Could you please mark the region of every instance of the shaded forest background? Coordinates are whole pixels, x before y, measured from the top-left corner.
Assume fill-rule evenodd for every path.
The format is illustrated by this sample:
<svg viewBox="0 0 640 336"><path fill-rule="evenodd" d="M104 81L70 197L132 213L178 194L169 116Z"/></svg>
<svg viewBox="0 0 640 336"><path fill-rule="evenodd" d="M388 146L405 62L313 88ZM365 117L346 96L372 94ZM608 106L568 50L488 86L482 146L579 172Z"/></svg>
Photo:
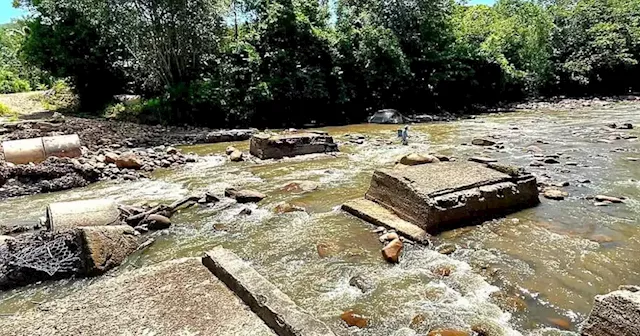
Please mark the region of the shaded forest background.
<svg viewBox="0 0 640 336"><path fill-rule="evenodd" d="M640 89L640 0L499 0L494 6L470 5L447 0L15 0L13 5L29 9L30 17L0 27L0 94L54 87L57 79L65 79L79 97L79 110L103 114L106 106L113 109L113 95L129 92L143 97L136 105L115 106L138 119L150 122L198 124L217 127L254 126L258 127L297 126L312 122L327 124L359 122L376 109L394 108L406 113L465 113L483 107L540 96L565 95L569 96L626 94Z"/></svg>

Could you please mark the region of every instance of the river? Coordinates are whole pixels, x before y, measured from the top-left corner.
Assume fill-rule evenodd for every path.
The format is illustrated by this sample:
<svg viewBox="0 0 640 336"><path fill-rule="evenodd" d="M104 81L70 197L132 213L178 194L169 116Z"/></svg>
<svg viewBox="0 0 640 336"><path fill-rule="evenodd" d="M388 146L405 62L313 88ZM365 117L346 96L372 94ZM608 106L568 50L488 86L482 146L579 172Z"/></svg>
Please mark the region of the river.
<svg viewBox="0 0 640 336"><path fill-rule="evenodd" d="M220 193L229 185L258 190L269 196L258 205L250 205L252 215L238 215L245 205L221 203L211 208L191 208L174 215L172 229L152 234L157 242L147 249L134 255L114 273L184 256L202 256L204 251L221 244L240 255L305 309L329 324L340 335L388 335L400 328L410 326L422 334L437 328L466 328L478 322L493 324L505 335L572 335L589 313L594 296L616 289L621 284L640 284L640 221L640 160L640 144L634 136L640 136L640 130L613 130L605 124L629 122L640 125L640 105L618 105L567 112L538 111L492 114L454 122L411 125L409 146L402 146L395 132L398 126L365 124L323 128L339 141L341 154L289 159L258 164L228 162L223 152L229 143L183 147L182 151L200 154L202 159L177 170L158 171L152 180L122 183L102 182L82 189L13 199L0 202L0 222L35 221L50 202L99 197L113 198L123 203L166 202L208 190ZM448 257L418 245L407 245L399 266L386 263L380 255L381 244L372 226L339 210L344 201L362 196L366 192L372 172L380 167L392 167L399 156L412 152L444 154L461 160L478 155L496 157L500 162L524 166L543 182L568 182L569 197L561 202L542 198L539 206L478 226L449 231L432 238L433 245L456 244L458 249ZM40 284L0 294L0 314L10 314L80 289L92 282L91 278ZM369 318L367 329L345 328L338 316L349 308ZM280 190L283 185L299 179L319 182L319 190L304 194L293 194ZM587 197L599 194L627 197L626 203L600 207ZM560 163L531 168L534 155L529 146L545 155L558 155ZM273 208L283 200L307 208L307 212L275 214ZM498 149L470 145L472 139L478 137L493 139L505 147ZM364 293L348 283L354 275L366 279L372 288ZM366 137L362 145L348 141L355 133ZM248 142L232 144L242 150L248 150ZM451 270L449 277L438 274L443 267ZM319 256L318 244L328 253Z"/></svg>

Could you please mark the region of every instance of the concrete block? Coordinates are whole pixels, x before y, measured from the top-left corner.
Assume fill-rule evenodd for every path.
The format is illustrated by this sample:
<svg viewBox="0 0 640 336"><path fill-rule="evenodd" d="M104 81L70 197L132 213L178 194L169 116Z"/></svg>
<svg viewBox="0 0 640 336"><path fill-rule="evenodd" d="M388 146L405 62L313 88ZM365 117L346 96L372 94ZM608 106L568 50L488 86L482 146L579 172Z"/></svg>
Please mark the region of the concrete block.
<svg viewBox="0 0 640 336"><path fill-rule="evenodd" d="M322 322L313 317L299 307L285 294L232 252L221 247L217 247L205 254L202 263L219 279L223 282L239 297L270 327L280 336L335 336L333 332Z"/></svg>
<svg viewBox="0 0 640 336"><path fill-rule="evenodd" d="M279 159L285 157L290 157L308 154L334 152L338 151L337 145L334 142L332 137L325 133L297 133L282 135L272 135L263 133L254 135L251 139L250 146L250 153L255 156L261 159Z"/></svg>
<svg viewBox="0 0 640 336"><path fill-rule="evenodd" d="M536 179L532 175L524 173L515 177L477 163L469 162L445 162L392 169L382 169L374 172L370 187L364 198L375 202L391 211L399 217L418 226L428 232L438 232L502 216L519 210L537 205L539 201Z"/></svg>

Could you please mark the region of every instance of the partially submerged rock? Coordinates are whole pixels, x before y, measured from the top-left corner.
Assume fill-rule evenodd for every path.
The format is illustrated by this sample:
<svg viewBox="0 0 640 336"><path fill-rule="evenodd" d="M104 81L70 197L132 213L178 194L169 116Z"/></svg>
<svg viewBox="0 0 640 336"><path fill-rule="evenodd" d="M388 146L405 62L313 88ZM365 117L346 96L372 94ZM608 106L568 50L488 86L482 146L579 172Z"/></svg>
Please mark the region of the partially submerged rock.
<svg viewBox="0 0 640 336"><path fill-rule="evenodd" d="M255 156L261 159L279 159L285 157L291 157L299 155L334 152L339 151L332 137L325 133L309 133L297 133L282 135L259 134L252 136L250 144L250 153Z"/></svg>
<svg viewBox="0 0 640 336"><path fill-rule="evenodd" d="M548 199L557 200L562 200L569 196L567 192L560 190L556 188L545 188L543 192L543 196Z"/></svg>
<svg viewBox="0 0 640 336"><path fill-rule="evenodd" d="M440 160L436 157L432 155L424 155L416 153L412 153L407 155L405 155L397 161L401 164L410 166L431 163L440 162Z"/></svg>
<svg viewBox="0 0 640 336"><path fill-rule="evenodd" d="M311 181L294 181L282 186L281 190L286 192L299 193L306 193L314 191L318 189L319 185L317 182Z"/></svg>
<svg viewBox="0 0 640 336"><path fill-rule="evenodd" d="M491 140L481 138L477 138L472 140L472 144L474 145L481 146L492 146L496 144L496 142Z"/></svg>
<svg viewBox="0 0 640 336"><path fill-rule="evenodd" d="M239 203L255 203L259 202L267 196L255 190L238 190L234 188L227 188L225 191L225 196L231 198L235 199Z"/></svg>
<svg viewBox="0 0 640 336"><path fill-rule="evenodd" d="M535 177L524 173L518 176L511 176L475 163L467 162L450 162L435 164L414 166L401 169L382 169L374 172L370 187L364 198L375 202L390 210L399 217L416 225L429 232L441 231L500 216L539 204L537 185Z"/></svg>
<svg viewBox="0 0 640 336"><path fill-rule="evenodd" d="M84 251L85 271L86 275L99 275L119 265L132 253L137 249L138 244L134 229L129 226L123 224L118 226L110 226L82 227L78 229L83 243Z"/></svg>
<svg viewBox="0 0 640 336"><path fill-rule="evenodd" d="M403 248L403 244L401 240L397 238L387 244L382 250L382 253L385 259L386 260L392 263L397 263L399 262L399 258Z"/></svg>
<svg viewBox="0 0 640 336"><path fill-rule="evenodd" d="M349 326L354 326L360 328L366 328L368 324L368 319L352 310L350 310L343 312L340 316L340 318Z"/></svg>
<svg viewBox="0 0 640 336"><path fill-rule="evenodd" d="M116 166L119 168L136 169L140 169L143 165L143 163L141 159L135 154L131 152L130 152L125 153L121 154L123 155L119 155L115 162Z"/></svg>
<svg viewBox="0 0 640 336"><path fill-rule="evenodd" d="M581 332L581 336L617 336L621 335L630 336L640 336L640 306L640 292L635 288L622 287L620 290L604 295L596 296L593 308L588 318L582 325Z"/></svg>

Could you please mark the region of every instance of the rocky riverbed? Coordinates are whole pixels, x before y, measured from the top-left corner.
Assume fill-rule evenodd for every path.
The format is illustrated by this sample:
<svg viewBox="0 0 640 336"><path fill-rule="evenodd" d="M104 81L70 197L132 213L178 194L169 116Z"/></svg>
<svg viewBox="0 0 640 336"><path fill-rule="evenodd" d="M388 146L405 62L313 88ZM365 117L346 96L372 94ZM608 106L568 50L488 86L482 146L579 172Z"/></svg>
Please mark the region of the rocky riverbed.
<svg viewBox="0 0 640 336"><path fill-rule="evenodd" d="M320 155L279 160L231 162L224 151L231 145L246 154L248 142L205 144L177 147L181 152L198 154L198 161L151 172L149 178L126 182L108 180L67 191L7 199L0 203L0 222L7 223L38 219L46 204L64 199L110 198L124 204L149 203L169 203L188 195L210 192L222 196L230 188L254 190L265 197L257 204L242 204L227 198L211 207L187 208L173 215L171 229L150 233L156 242L143 251L135 253L111 276L124 280L131 269L152 267L160 262L185 257L195 257L219 244L233 250L305 309L328 324L337 335L426 335L439 330L461 335L521 335L542 336L575 335L591 309L595 296L617 289L620 285L640 283L640 267L634 254L640 247L639 145L640 104L626 102L561 111L540 110L482 115L474 119L409 126L409 146L402 146L396 136L397 125L354 125L322 128L338 142L341 155ZM342 204L365 195L374 169L393 167L404 156L412 161L469 160L522 166L537 177L544 195L539 206L479 225L444 232L430 238L430 246L403 241L398 253L388 254L395 263L387 262L381 252L384 244L377 228L339 210ZM38 320L35 308L79 307L69 293L90 290L87 281L75 280L42 284L0 294L0 314L8 314L22 321L20 326L2 327L8 335ZM67 319L57 314L65 330L75 330L80 314ZM197 306L185 299L185 309ZM105 150L126 150L101 147Z"/></svg>
<svg viewBox="0 0 640 336"><path fill-rule="evenodd" d="M254 130L238 130L216 131L204 128L151 126L99 119L86 119L56 115L50 119L0 124L0 141L23 139L70 134L79 134L82 146L82 156L78 158L61 158L51 157L39 164L17 165L3 161L0 156L0 199L39 193L57 191L86 186L97 181L113 179L130 181L148 177L149 173L159 168L175 168L198 159L196 154L184 154L172 146L248 139Z"/></svg>

